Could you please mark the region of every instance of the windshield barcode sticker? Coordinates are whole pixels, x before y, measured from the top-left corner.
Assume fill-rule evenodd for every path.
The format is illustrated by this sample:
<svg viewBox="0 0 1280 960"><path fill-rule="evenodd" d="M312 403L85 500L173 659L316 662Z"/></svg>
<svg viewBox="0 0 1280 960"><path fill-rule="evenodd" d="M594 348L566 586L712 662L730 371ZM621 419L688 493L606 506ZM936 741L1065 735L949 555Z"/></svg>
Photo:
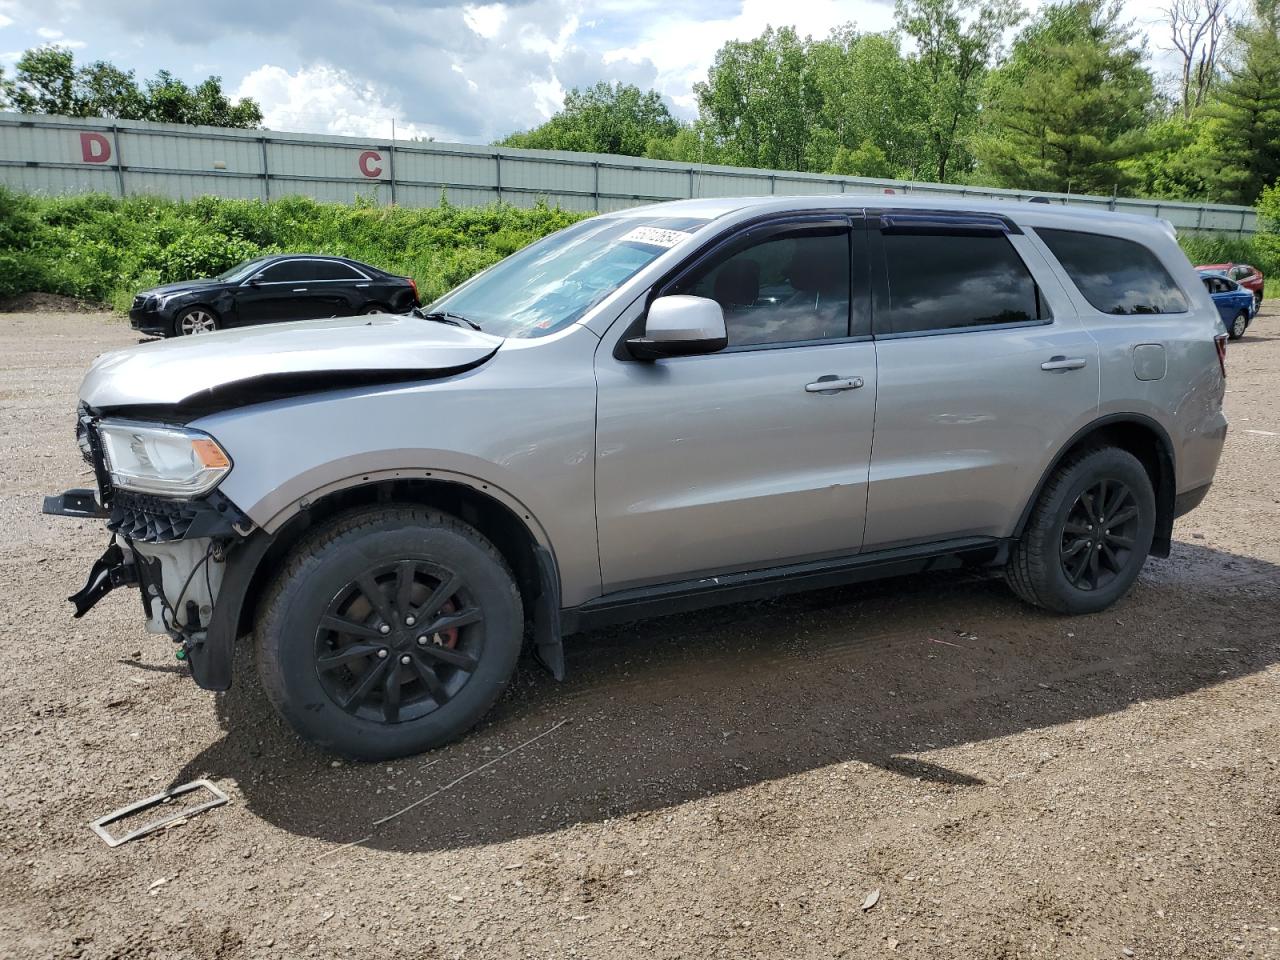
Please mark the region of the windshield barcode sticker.
<svg viewBox="0 0 1280 960"><path fill-rule="evenodd" d="M688 238L690 234L677 230L659 228L648 226L642 226L634 229L621 238L621 242L632 242L670 248Z"/></svg>

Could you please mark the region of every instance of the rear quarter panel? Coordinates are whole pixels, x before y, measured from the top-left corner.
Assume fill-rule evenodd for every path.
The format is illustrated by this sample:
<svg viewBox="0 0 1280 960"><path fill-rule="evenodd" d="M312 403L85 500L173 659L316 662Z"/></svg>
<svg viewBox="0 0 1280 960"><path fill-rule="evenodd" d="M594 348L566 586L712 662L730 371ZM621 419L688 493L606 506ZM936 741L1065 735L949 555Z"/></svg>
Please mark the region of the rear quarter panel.
<svg viewBox="0 0 1280 960"><path fill-rule="evenodd" d="M1099 344L1100 379L1099 417L1137 413L1155 421L1165 430L1173 446L1177 494L1211 483L1225 439L1227 424L1221 408L1226 386L1218 361L1213 337L1223 329L1216 307L1198 275L1175 240L1156 220L1148 224L1127 222L1107 231L1091 223L1045 222L1054 228L1108 233L1142 243L1157 255L1191 305L1188 313L1120 316L1100 312L1089 303L1037 235L1033 238L1059 273L1080 317ZM1159 380L1139 380L1135 374L1134 348L1143 344L1160 344L1168 360L1165 375Z"/></svg>

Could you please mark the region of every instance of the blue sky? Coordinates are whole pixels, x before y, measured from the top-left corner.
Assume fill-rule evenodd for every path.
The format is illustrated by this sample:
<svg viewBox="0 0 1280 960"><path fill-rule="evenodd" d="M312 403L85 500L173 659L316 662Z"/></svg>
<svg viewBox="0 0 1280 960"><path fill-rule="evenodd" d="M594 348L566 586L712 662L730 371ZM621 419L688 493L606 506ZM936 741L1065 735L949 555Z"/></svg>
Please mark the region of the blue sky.
<svg viewBox="0 0 1280 960"><path fill-rule="evenodd" d="M759 0L704 0L694 3L653 0L521 0L510 3L477 4L435 0L221 0L212 4L175 0L0 0L0 63L8 72L21 50L47 42L72 46L79 60L106 59L146 77L163 67L192 82L217 73L231 93L255 97L264 107L266 126L278 130L388 136L394 117L398 136L433 136L441 140L484 142L538 123L558 107L566 89L604 78L660 89L677 115L692 119L696 111L691 85L704 77L716 50L724 41L757 36L766 25L790 24L817 37L849 20L865 31L883 30L892 25L892 1L827 2ZM1126 9L1145 33L1159 70L1170 66L1152 5L1130 1Z"/></svg>

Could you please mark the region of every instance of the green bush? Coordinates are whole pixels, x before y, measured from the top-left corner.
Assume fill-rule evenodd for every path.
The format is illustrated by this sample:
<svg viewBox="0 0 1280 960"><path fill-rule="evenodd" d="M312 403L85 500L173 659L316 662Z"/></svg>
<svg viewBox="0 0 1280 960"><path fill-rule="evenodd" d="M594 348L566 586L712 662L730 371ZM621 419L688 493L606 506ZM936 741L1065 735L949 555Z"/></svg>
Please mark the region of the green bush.
<svg viewBox="0 0 1280 960"><path fill-rule="evenodd" d="M266 203L208 197L182 202L147 196L118 198L102 195L46 198L19 194L0 188L0 297L30 291L64 294L127 309L135 291L160 284L216 274L256 255L277 252L308 252L347 256L417 280L424 303L528 243L572 223L584 216L540 203L527 210L502 203L484 207L384 208L365 202L352 205L322 204L303 197L288 197Z"/></svg>

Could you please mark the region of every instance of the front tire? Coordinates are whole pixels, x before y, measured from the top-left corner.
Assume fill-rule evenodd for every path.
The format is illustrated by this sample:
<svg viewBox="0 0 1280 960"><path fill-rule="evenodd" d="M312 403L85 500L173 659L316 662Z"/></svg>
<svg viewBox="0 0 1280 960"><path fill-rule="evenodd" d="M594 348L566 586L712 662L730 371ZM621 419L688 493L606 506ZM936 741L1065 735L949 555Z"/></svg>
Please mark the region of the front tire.
<svg viewBox="0 0 1280 960"><path fill-rule="evenodd" d="M1233 320L1228 332L1231 340L1240 340L1244 335L1248 327L1249 317L1245 311L1241 310Z"/></svg>
<svg viewBox="0 0 1280 960"><path fill-rule="evenodd" d="M183 309L175 317L173 325L173 336L187 336L200 335L214 332L218 330L220 326L218 315L210 308L199 305Z"/></svg>
<svg viewBox="0 0 1280 960"><path fill-rule="evenodd" d="M1070 456L1050 477L1035 506L1023 536L1014 546L1004 576L1015 593L1028 603L1064 614L1095 613L1110 606L1130 589L1148 555L1155 528L1156 504L1151 480L1141 462L1129 452L1113 447L1095 447Z"/></svg>
<svg viewBox="0 0 1280 960"><path fill-rule="evenodd" d="M255 635L260 678L269 700L303 738L353 759L374 760L406 756L444 744L471 729L495 703L511 678L520 652L523 632L522 603L511 572L499 552L473 528L446 514L418 507L386 506L341 516L303 541L293 550L259 608Z"/></svg>

